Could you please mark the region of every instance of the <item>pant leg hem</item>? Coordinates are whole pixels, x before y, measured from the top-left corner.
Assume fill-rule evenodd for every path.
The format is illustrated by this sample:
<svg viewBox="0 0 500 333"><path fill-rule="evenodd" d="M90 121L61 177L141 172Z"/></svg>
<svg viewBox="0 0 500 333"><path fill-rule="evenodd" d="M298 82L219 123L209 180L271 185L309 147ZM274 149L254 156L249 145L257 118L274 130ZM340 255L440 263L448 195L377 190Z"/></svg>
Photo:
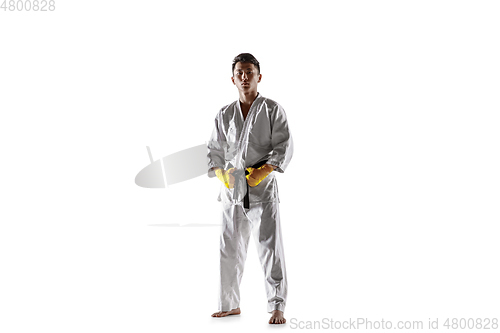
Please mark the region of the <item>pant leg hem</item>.
<svg viewBox="0 0 500 333"><path fill-rule="evenodd" d="M285 308L285 304L283 303L279 303L271 304L273 303L268 303L268 313L272 313L275 310L279 310L283 312L284 313Z"/></svg>
<svg viewBox="0 0 500 333"><path fill-rule="evenodd" d="M239 308L239 304L235 303L236 302L232 302L228 304L230 305L223 306L222 304L219 304L219 308L218 306L219 311L224 311L222 312L230 311L234 309Z"/></svg>

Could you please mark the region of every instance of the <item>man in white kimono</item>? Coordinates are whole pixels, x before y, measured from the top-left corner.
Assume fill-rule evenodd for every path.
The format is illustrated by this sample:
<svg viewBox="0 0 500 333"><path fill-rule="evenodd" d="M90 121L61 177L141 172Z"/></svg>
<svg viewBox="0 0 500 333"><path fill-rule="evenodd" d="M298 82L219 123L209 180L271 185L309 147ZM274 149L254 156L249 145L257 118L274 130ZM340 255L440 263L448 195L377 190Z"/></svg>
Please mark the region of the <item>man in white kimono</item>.
<svg viewBox="0 0 500 333"><path fill-rule="evenodd" d="M265 284L268 300L267 311L272 314L269 324L282 324L286 321L283 315L286 303L287 291L287 282L279 213L279 199L275 172L283 173L288 165L293 153L293 144L285 112L279 104L257 92L257 86L261 79L259 62L251 54L243 53L235 58L232 66L233 72L232 81L239 91L239 100L224 107L217 113L214 130L208 146L208 161L209 177L218 177L222 182L218 200L222 202L223 211L220 244L220 264L219 309L212 317L224 317L230 315L240 314L240 285L250 236L252 232L265 277Z"/></svg>

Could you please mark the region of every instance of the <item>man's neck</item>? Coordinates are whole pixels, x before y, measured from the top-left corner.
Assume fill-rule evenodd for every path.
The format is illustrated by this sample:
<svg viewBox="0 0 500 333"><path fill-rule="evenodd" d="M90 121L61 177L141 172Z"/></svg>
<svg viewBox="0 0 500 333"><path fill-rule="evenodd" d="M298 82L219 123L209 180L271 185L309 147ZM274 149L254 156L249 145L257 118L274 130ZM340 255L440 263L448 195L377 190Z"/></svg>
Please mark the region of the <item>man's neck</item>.
<svg viewBox="0 0 500 333"><path fill-rule="evenodd" d="M258 95L258 92L256 91L252 91L245 94L241 92L240 93L240 103L243 105L247 106L251 106L251 105Z"/></svg>

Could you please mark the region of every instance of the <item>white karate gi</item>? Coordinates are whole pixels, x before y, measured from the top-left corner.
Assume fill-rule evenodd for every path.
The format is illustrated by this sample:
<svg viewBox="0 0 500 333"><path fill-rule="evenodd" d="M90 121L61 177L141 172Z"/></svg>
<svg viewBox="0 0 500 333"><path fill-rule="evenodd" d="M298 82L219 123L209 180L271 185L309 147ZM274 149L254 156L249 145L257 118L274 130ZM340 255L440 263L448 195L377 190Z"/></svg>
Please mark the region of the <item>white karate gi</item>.
<svg viewBox="0 0 500 333"><path fill-rule="evenodd" d="M279 214L279 198L275 172L271 172L258 186L247 188L244 170L262 161L278 167L274 170L283 173L290 162L293 152L293 143L285 112L279 104L258 94L244 120L239 100L224 107L219 111L215 119L215 127L208 145L208 161L209 177L216 177L212 168L217 167L227 170L233 166L241 172L236 177L235 188L229 189L222 183L218 199L222 204L223 208L220 244L220 266L219 311L227 311L239 307L240 299L239 287L244 267L250 234L253 234L259 257L264 271L268 304L267 309L269 313L275 310L285 311L287 292L287 281ZM243 200L248 188L249 208L244 207Z"/></svg>

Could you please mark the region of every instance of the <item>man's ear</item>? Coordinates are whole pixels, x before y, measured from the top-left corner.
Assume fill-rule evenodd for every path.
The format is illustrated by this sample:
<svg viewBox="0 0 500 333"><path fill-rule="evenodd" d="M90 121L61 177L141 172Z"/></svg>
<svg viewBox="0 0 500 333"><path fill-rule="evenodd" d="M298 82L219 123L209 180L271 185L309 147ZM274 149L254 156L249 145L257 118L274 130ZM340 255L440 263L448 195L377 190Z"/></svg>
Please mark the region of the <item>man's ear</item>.
<svg viewBox="0 0 500 333"><path fill-rule="evenodd" d="M231 80L233 84L235 84L234 79L234 77L231 77Z"/></svg>
<svg viewBox="0 0 500 333"><path fill-rule="evenodd" d="M258 82L260 82L262 77L262 74L259 74L259 78Z"/></svg>

